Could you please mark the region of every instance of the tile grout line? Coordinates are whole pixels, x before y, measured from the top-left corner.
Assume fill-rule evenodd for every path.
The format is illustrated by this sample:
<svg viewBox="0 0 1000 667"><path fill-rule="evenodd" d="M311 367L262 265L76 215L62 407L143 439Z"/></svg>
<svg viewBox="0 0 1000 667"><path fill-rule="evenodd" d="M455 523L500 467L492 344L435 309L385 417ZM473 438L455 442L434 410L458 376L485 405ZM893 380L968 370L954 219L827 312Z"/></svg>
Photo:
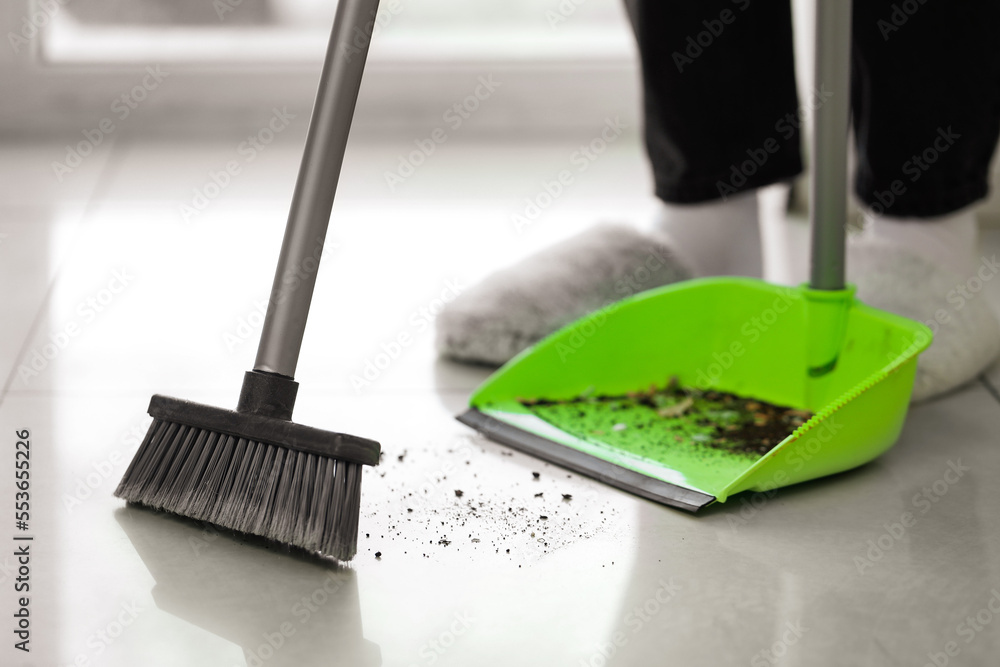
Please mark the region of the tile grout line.
<svg viewBox="0 0 1000 667"><path fill-rule="evenodd" d="M27 352L28 347L39 329L52 296L54 288L59 280L66 265L75 254L70 251L63 259L55 270L39 306L34 319L25 336L24 340L9 374L0 390L0 407L3 405L12 388L20 361ZM88 220L109 188L110 182L121 159L121 153L118 149L119 144L124 148L127 144L124 140L115 142L112 138L109 156L97 179L90 195L80 214L79 228L74 236L74 243L85 230Z"/></svg>

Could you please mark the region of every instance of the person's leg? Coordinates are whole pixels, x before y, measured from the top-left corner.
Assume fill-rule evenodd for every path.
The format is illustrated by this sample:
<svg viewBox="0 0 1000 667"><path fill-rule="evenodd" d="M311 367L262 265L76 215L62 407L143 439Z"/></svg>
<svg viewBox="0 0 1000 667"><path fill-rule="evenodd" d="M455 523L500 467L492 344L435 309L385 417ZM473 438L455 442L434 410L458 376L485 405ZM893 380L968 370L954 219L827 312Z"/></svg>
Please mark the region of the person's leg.
<svg viewBox="0 0 1000 667"><path fill-rule="evenodd" d="M802 169L800 153L800 118L795 82L790 4L723 0L696 3L656 0L626 2L638 43L644 78L645 142L654 177L657 196L665 203L655 228L666 235L696 275L763 275L756 189L799 175Z"/></svg>
<svg viewBox="0 0 1000 667"><path fill-rule="evenodd" d="M867 229L851 250L847 266L865 302L928 323L935 331L935 342L920 359L914 397L927 398L960 385L978 374L1000 352L1000 328L985 299L966 299L957 288L976 276L976 223L972 205L987 195L989 165L1000 131L1000 9L995 0L972 0L962 3L931 3L868 0L854 3L852 97L858 154L855 190L866 210Z"/></svg>
<svg viewBox="0 0 1000 667"><path fill-rule="evenodd" d="M987 196L988 169L1000 132L1000 4L992 0L969 0L959 3L949 3L888 0L867 0L854 2L852 96L858 155L855 189L858 196L876 215L900 218L933 218L954 213Z"/></svg>
<svg viewBox="0 0 1000 667"><path fill-rule="evenodd" d="M462 294L437 319L437 343L440 354L462 360L499 364L549 333L591 311L623 297L695 275L759 274L760 248L755 189L792 177L801 171L798 103L795 88L789 2L752 3L748 0L626 0L637 38L642 67L646 144L658 196L665 204L654 231L646 235L624 227L600 226L512 266Z"/></svg>
<svg viewBox="0 0 1000 667"><path fill-rule="evenodd" d="M790 2L752 3L748 0L626 0L637 40L643 75L643 95L646 147L653 171L657 196L669 204L693 204L718 200L792 178L801 172L798 102L795 84Z"/></svg>

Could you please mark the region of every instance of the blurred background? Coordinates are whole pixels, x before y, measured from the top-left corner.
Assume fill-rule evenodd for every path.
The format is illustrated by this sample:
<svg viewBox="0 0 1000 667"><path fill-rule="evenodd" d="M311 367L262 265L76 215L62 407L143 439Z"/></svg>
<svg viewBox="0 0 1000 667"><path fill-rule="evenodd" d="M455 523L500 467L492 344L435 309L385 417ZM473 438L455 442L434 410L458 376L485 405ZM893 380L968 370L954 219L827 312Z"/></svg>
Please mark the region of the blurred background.
<svg viewBox="0 0 1000 667"><path fill-rule="evenodd" d="M72 138L109 116L109 106L144 76L148 66L168 72L170 83L141 102L141 112L116 124L114 140L132 136L206 137L221 139L261 128L277 105L296 115L309 113L336 0L6 0L0 10L0 23L7 45L0 52L0 141ZM382 4L354 129L355 136L413 137L440 124L443 110L467 95L485 71L503 81L504 94L472 115L462 133L468 137L549 138L586 134L608 117L622 116L633 130L640 128L640 102L635 51L622 0L388 0ZM809 87L809 8L804 0L794 0L800 88ZM1000 198L994 195L980 214L984 224L1000 224ZM293 141L300 139L305 123L296 123Z"/></svg>
<svg viewBox="0 0 1000 667"><path fill-rule="evenodd" d="M274 105L287 105L292 112L309 111L336 3L330 0L8 0L0 11L2 33L15 35L0 56L0 80L4 90L0 131L17 134L78 130L106 115L109 102L129 88L148 65L158 65L170 72L171 83L142 106L141 132L210 132L235 126L256 128ZM593 125L594 119L625 111L635 117L637 108L634 51L623 8L618 0L490 0L388 0L382 4L356 123L358 131L397 129L439 122L443 107L465 96L478 76L487 70L505 82L504 101L476 114L474 125L480 129L529 132Z"/></svg>

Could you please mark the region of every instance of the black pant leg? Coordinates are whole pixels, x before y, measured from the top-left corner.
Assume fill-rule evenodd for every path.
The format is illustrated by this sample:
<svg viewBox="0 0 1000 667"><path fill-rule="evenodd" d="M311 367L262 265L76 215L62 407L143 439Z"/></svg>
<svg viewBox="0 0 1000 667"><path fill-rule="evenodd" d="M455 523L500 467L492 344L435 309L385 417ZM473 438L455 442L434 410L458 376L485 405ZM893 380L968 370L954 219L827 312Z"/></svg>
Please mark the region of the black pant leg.
<svg viewBox="0 0 1000 667"><path fill-rule="evenodd" d="M799 105L795 86L790 3L786 1L736 0L626 0L639 48L643 77L646 144L655 179L657 196L670 203L691 203L711 200L789 179L801 172Z"/></svg>
<svg viewBox="0 0 1000 667"><path fill-rule="evenodd" d="M931 217L955 211L987 196L989 164L1000 133L1000 0L861 0L854 2L852 96L859 161L855 183L856 195L877 213L899 217Z"/></svg>

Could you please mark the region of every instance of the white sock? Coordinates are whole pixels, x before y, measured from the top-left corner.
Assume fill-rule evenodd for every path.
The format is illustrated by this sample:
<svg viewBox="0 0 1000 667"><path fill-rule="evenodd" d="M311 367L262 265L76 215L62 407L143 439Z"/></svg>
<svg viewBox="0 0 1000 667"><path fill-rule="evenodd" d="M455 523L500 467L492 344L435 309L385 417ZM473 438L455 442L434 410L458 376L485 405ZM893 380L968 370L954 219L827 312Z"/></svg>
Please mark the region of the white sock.
<svg viewBox="0 0 1000 667"><path fill-rule="evenodd" d="M935 265L943 267L960 277L968 275L972 270L977 241L977 224L972 206L955 213L930 219L900 218L872 215L866 211L867 224L863 234L871 240L889 245L917 256Z"/></svg>
<svg viewBox="0 0 1000 667"><path fill-rule="evenodd" d="M695 204L665 204L655 230L667 236L681 260L688 264L697 276L734 275L762 277L762 254L757 195L755 191L718 201Z"/></svg>
<svg viewBox="0 0 1000 667"><path fill-rule="evenodd" d="M947 296L954 291L955 282L972 273L954 274L941 263L927 259L899 245L861 236L849 243L847 267L849 280L857 285L857 296L865 304L928 324L934 331L934 341L919 358L913 393L913 400L926 399L958 387L972 380L995 360L1000 352L1000 324L985 297L970 299L956 305Z"/></svg>

